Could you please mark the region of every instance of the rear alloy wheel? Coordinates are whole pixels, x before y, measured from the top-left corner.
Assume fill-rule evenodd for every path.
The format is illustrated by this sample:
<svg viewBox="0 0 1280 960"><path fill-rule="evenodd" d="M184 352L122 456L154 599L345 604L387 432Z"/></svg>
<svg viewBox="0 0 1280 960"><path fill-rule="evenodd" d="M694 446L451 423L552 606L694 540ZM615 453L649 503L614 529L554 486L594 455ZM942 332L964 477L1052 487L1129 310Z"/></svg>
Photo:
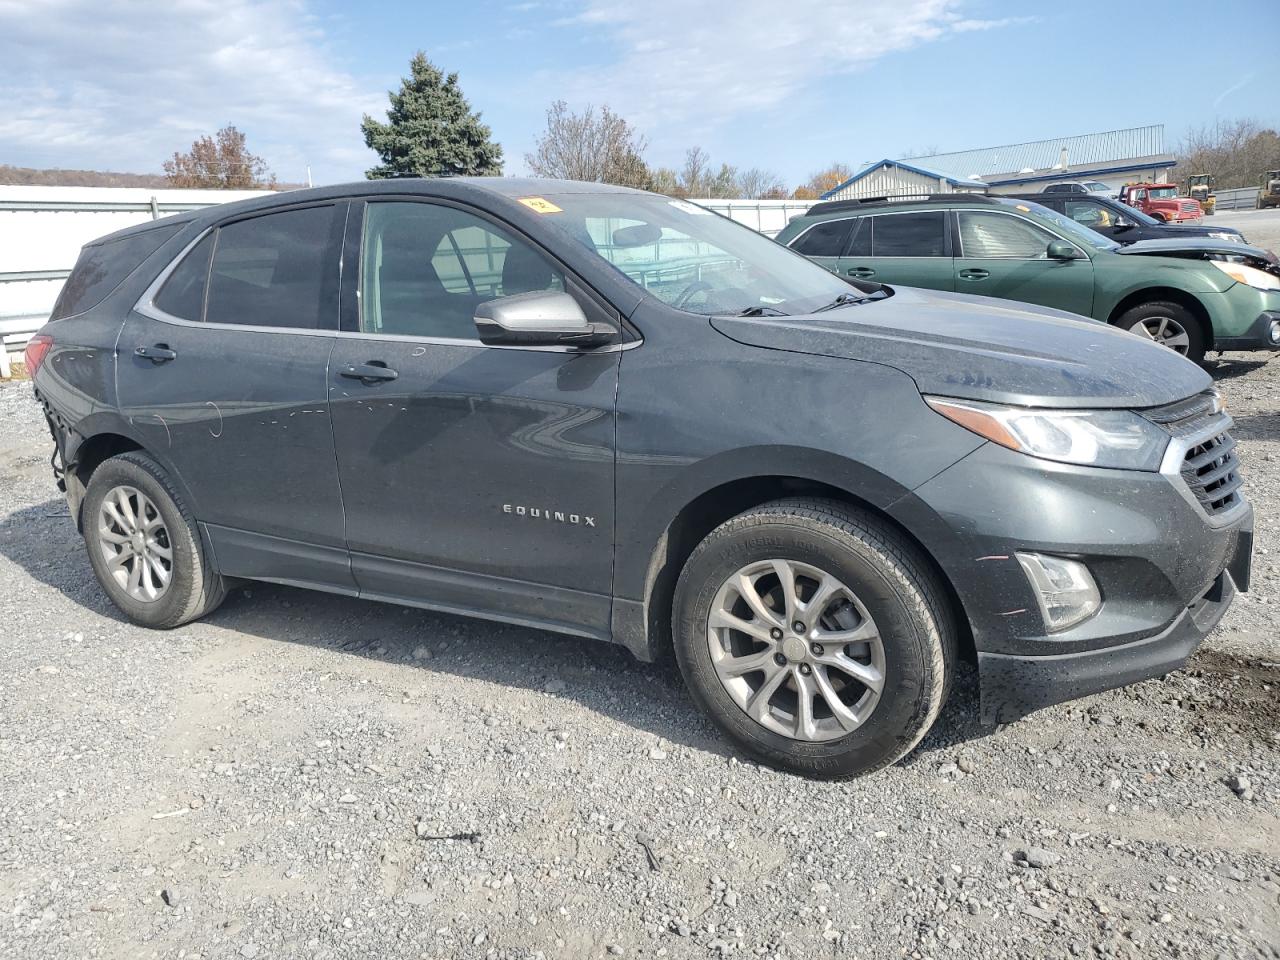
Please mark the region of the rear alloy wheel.
<svg viewBox="0 0 1280 960"><path fill-rule="evenodd" d="M198 618L215 608L225 596L225 581L210 566L195 522L176 487L162 467L142 452L127 452L103 461L90 476L81 510L81 524L90 562L99 581L114 604L134 622L153 628L172 628Z"/></svg>
<svg viewBox="0 0 1280 960"><path fill-rule="evenodd" d="M1197 318L1184 306L1170 302L1154 302L1139 305L1125 312L1116 322L1117 326L1171 349L1197 363L1203 361L1206 347L1202 327Z"/></svg>
<svg viewBox="0 0 1280 960"><path fill-rule="evenodd" d="M837 779L868 773L894 762L916 746L936 719L946 696L955 657L954 629L941 586L917 547L881 519L837 501L804 498L774 501L735 517L712 531L688 558L677 585L672 617L676 658L694 701L739 748L765 763L808 776Z"/></svg>

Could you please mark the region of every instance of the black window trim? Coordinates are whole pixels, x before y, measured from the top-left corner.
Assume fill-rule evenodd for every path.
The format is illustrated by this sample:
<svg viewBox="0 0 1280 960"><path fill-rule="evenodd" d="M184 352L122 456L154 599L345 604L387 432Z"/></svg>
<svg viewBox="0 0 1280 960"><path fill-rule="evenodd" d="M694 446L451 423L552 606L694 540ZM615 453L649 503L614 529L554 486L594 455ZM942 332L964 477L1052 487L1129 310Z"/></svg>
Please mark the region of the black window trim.
<svg viewBox="0 0 1280 960"><path fill-rule="evenodd" d="M518 227L484 209L448 198L418 194L376 194L350 197L351 206L343 243L340 300L340 329L336 335L347 338L491 349L565 353L601 353L634 348L644 340L610 302L542 244ZM359 293L362 281L364 221L369 204L386 202L414 202L456 209L490 223L528 244L564 275L566 285L596 306L603 319L620 330L619 341L587 351L573 345L493 345L470 339L367 332L359 329Z"/></svg>
<svg viewBox="0 0 1280 960"><path fill-rule="evenodd" d="M228 323L205 323L208 294L208 277L207 275L200 319L195 321L175 316L156 306L155 299L171 275L191 251L207 236L225 226L273 214L318 207L345 207L337 216L341 218L343 225L339 237L345 239L351 204L350 198L339 198L276 206L236 216L208 225L177 253L144 291L134 306L134 311L150 319L165 323L205 329L320 336L332 336L341 332L339 328L330 327L316 328ZM339 284L339 301L341 305L343 243L340 239L337 249L329 252L338 254ZM217 245L216 235L210 256L210 272ZM339 321L342 315L339 307Z"/></svg>

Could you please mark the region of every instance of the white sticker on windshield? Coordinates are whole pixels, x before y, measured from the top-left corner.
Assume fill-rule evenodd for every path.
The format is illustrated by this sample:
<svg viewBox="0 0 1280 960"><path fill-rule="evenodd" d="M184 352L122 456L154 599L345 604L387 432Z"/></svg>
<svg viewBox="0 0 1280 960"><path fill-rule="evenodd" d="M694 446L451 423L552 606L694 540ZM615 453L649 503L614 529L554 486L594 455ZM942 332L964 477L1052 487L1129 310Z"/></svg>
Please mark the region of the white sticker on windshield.
<svg viewBox="0 0 1280 960"><path fill-rule="evenodd" d="M698 215L710 215L711 211L698 205L682 200L668 200L670 205L686 213Z"/></svg>

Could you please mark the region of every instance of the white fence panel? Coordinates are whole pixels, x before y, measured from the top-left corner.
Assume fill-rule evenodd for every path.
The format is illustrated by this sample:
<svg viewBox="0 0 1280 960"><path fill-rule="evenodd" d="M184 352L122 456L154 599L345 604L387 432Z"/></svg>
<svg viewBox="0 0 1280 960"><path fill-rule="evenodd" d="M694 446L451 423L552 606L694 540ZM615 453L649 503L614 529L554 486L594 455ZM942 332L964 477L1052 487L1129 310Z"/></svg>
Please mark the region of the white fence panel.
<svg viewBox="0 0 1280 960"><path fill-rule="evenodd" d="M725 215L770 237L776 236L794 217L802 215L813 205L814 201L794 200L720 199L704 199L690 198L690 202Z"/></svg>

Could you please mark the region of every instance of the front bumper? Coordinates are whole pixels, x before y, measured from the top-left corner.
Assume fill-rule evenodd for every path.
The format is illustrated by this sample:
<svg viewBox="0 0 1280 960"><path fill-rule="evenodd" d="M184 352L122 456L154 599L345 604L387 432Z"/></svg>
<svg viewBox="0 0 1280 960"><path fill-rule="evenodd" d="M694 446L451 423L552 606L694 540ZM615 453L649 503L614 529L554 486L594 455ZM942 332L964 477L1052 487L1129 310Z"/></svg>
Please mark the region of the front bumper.
<svg viewBox="0 0 1280 960"><path fill-rule="evenodd" d="M1039 460L988 443L895 504L892 513L922 540L949 579L966 614L978 656L984 719L1004 721L1036 708L1167 672L1181 664L1219 619L1237 590L1247 589L1247 569L1252 546L1253 510L1243 499L1227 510L1211 516L1174 470L1157 473L1079 467ZM1066 556L1086 564L1104 600L1097 615L1057 634L1046 631L1033 590L1015 556L1020 551Z"/></svg>
<svg viewBox="0 0 1280 960"><path fill-rule="evenodd" d="M980 652L981 720L988 724L1008 723L1044 707L1164 675L1182 667L1208 633L1218 624L1237 592L1230 572L1223 570L1205 595L1187 608L1169 627L1152 637L1112 647L1072 654L1022 657Z"/></svg>
<svg viewBox="0 0 1280 960"><path fill-rule="evenodd" d="M1216 336L1213 345L1215 350L1223 351L1280 350L1280 309L1262 311L1243 334L1236 336Z"/></svg>

